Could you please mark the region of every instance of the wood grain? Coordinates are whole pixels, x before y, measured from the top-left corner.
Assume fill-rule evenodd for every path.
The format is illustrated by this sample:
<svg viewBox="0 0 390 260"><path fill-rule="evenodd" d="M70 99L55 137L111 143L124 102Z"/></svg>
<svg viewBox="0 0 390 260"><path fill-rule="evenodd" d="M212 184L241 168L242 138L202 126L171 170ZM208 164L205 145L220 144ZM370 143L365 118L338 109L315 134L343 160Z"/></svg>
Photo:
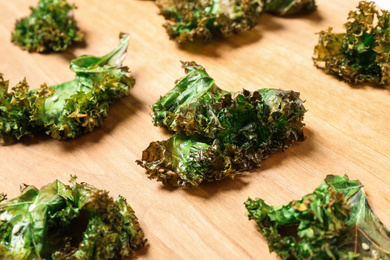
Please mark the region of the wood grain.
<svg viewBox="0 0 390 260"><path fill-rule="evenodd" d="M318 12L302 17L285 18L263 15L259 20L259 25L252 30L225 40L216 40L207 45L192 45L181 47L169 40L162 26L163 19L152 1L130 0L73 0L79 8L74 12L80 27L85 33L86 44L76 46L61 54L31 54L10 43L10 35L16 19L29 14L28 5L35 5L38 1L0 0L0 70L13 86L25 77L34 89L44 82L50 85L70 80L75 76L68 68L70 60L82 54L103 55L116 46L119 32L131 33L131 41L125 62L131 69L137 82L129 97L123 98L112 106L104 125L92 133L71 141L62 142L43 136L0 148L0 190L13 197L19 194L19 184L26 183L40 187L56 179L66 182L71 174L76 174L80 180L107 190L115 197L120 194L126 197L136 212L148 240L148 247L137 252L136 259L276 259L275 255L269 254L266 241L256 230L255 223L247 220L243 203L249 197L260 197L273 205L285 203L313 191L327 174L348 174L351 179L358 179L364 184L374 213L390 228L390 174L390 91L367 86L353 87L313 67L311 57L319 36L314 33L332 26L335 31L340 31L349 11L357 5L358 1L318 0ZM170 135L152 125L149 106L174 86L174 81L184 75L179 60L194 60L205 67L221 88L228 90L271 88L293 89L300 92L308 111L305 118L307 140L272 156L264 162L262 167L236 179L204 184L197 188L185 189L170 189L157 182L149 180L142 169L134 163L151 141L165 139Z"/></svg>

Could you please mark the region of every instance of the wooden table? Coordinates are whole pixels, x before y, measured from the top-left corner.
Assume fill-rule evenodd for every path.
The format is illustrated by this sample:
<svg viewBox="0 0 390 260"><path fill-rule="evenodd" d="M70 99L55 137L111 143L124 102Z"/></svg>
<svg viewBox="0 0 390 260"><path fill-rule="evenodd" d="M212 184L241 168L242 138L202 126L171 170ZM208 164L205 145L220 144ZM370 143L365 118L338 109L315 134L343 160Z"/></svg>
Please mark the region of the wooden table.
<svg viewBox="0 0 390 260"><path fill-rule="evenodd" d="M364 184L374 213L390 228L390 155L390 91L365 85L353 87L315 68L311 58L318 36L314 33L332 26L335 31L341 31L349 10L353 10L359 1L318 0L318 11L302 17L285 18L263 15L254 29L223 41L218 39L207 45L181 47L169 40L162 25L164 21L153 1L129 0L73 0L78 7L74 14L85 35L86 45L74 47L64 53L52 54L31 54L10 43L10 36L16 19L29 15L28 5L35 5L39 1L0 0L0 58L0 70L12 86L25 77L34 89L44 82L51 85L74 79L74 75L68 68L70 60L83 54L103 55L118 45L118 33L125 32L131 33L131 41L124 64L130 67L137 82L129 97L123 98L112 106L103 126L73 141L59 141L43 136L0 148L0 190L7 193L10 198L19 195L19 184L26 183L40 187L56 179L67 182L73 173L80 180L109 191L112 196L124 195L133 207L148 240L148 246L137 252L136 259L276 259L275 254L269 254L266 241L256 230L255 223L247 220L243 203L249 197L262 197L268 204L279 205L312 192L328 174L348 175L352 179L358 179ZM262 167L236 179L204 184L197 188L183 189L171 189L148 179L144 172L135 162L151 141L167 139L169 135L164 130L153 126L149 106L174 86L174 81L184 75L179 60L193 60L204 66L220 87L227 90L270 88L292 89L300 92L308 111L305 117L307 140L268 158Z"/></svg>

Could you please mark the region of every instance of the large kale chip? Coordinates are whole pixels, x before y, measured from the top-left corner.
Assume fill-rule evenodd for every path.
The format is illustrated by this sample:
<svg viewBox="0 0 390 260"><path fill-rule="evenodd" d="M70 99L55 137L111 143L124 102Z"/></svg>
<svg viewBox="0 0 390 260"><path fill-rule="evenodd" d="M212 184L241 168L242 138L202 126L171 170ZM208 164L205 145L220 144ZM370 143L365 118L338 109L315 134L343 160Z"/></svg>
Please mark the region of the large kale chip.
<svg viewBox="0 0 390 260"><path fill-rule="evenodd" d="M205 180L210 181L233 177L241 172L260 167L261 161L277 151L287 148L296 141L304 141L303 126L302 122L305 111L298 92L273 89L262 89L252 92L245 90L236 93L224 91L217 87L213 80L207 73L203 67L193 62L183 62L187 75L177 82L176 86L169 92L152 105L154 125L165 127L177 133L168 140L153 142L143 153L142 160L137 162L144 167L151 178L156 178L166 184L182 186L198 185Z"/></svg>
<svg viewBox="0 0 390 260"><path fill-rule="evenodd" d="M128 68L122 65L129 41L129 35L123 33L119 44L113 51L102 57L97 57L85 55L72 60L69 67L77 74L74 80L50 87L42 85L40 89L30 90L25 80L21 82L8 93L8 84L0 73L0 143L13 139L19 139L23 136L39 132L45 132L57 139L65 139L74 138L92 131L102 124L111 103L120 98L127 95L130 88L134 87L135 81Z"/></svg>

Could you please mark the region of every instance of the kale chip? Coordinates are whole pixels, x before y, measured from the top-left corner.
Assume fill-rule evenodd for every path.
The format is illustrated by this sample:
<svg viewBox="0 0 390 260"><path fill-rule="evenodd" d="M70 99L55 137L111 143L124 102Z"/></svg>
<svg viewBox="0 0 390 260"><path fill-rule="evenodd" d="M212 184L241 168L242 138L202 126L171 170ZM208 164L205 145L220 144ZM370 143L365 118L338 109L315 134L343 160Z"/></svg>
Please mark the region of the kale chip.
<svg viewBox="0 0 390 260"><path fill-rule="evenodd" d="M265 11L276 15L283 16L310 12L316 10L315 0L156 0L156 3L160 10L160 14L164 16L167 21L164 25L171 40L181 43L191 42L197 39L206 42L216 36L221 36L226 37L252 29L258 22L260 15Z"/></svg>
<svg viewBox="0 0 390 260"><path fill-rule="evenodd" d="M164 16L167 21L164 25L170 38L179 43L188 42L197 39L207 41L211 39L213 35L217 34L225 36L230 36L245 31L249 30L257 24L257 20L262 12L264 4L262 0L234 0L230 1L208 0L157 0L156 3L160 10L160 14Z"/></svg>
<svg viewBox="0 0 390 260"><path fill-rule="evenodd" d="M76 74L76 78L71 81L49 87L44 84L40 89L34 89L30 90L25 80L21 82L8 93L9 83L0 75L0 143L4 143L10 140L17 140L26 135L31 135L37 132L45 132L57 139L71 139L92 131L102 124L111 103L120 98L127 95L130 88L134 87L135 81L128 68L121 64L125 57L130 36L122 33L120 43L113 51L102 57L84 55L71 61L70 67Z"/></svg>
<svg viewBox="0 0 390 260"><path fill-rule="evenodd" d="M40 0L36 8L31 8L31 15L16 21L15 30L12 34L12 41L24 49L30 52L62 51L66 49L75 42L81 42L83 39L83 33L79 30L76 22L73 16L73 11L71 11L77 7L74 5L68 4L66 0Z"/></svg>
<svg viewBox="0 0 390 260"><path fill-rule="evenodd" d="M390 233L374 214L368 204L366 195L360 182L356 180L351 180L346 176L329 175L313 193L306 195L299 200L294 201L282 206L269 206L260 197L253 200L249 198L246 202L247 216L258 224L258 230L267 239L270 251L274 251L283 259L367 259L390 259Z"/></svg>
<svg viewBox="0 0 390 260"><path fill-rule="evenodd" d="M193 62L184 62L183 65L187 74L184 78L178 80L174 88L152 105L153 112L152 116L156 126L162 126L176 133L168 140L154 142L143 152L142 159L137 162L145 168L150 178L156 178L166 184L177 186L188 186L197 185L205 180L210 181L233 177L241 172L260 167L261 161L277 151L287 148L296 141L304 141L302 120L306 111L298 92L273 89L262 89L253 92L245 90L233 93L221 90L207 73L203 67Z"/></svg>
<svg viewBox="0 0 390 260"><path fill-rule="evenodd" d="M71 182L73 186L68 186L57 180L43 187L39 191L35 186L21 185L21 195L13 199L6 200L4 193L0 198L0 258L7 258L33 260L31 259L53 259L57 260L74 259L118 259L128 256L137 249L145 245L144 234L132 209L125 199L121 196L116 200L109 196L107 191L97 189L85 183L77 183L76 178L72 177Z"/></svg>
<svg viewBox="0 0 390 260"><path fill-rule="evenodd" d="M344 24L346 31L345 33L333 33L331 27L326 31L319 32L319 43L315 46L313 59L315 67L322 68L327 73L335 75L346 82L354 84L363 83L371 83L383 85L388 85L390 81L390 14L387 10L378 11L374 2L360 1L356 11L351 11L348 16L348 22Z"/></svg>

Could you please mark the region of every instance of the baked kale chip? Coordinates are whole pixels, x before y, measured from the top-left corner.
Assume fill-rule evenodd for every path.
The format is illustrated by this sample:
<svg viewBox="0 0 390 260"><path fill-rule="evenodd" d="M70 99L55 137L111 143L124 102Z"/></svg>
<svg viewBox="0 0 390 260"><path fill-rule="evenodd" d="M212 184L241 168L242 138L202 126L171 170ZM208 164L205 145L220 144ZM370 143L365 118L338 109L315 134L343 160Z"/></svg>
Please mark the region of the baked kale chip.
<svg viewBox="0 0 390 260"><path fill-rule="evenodd" d="M21 185L21 196L7 200L4 194L0 198L0 257L18 259L53 259L57 260L68 259L120 259L129 255L135 250L145 245L144 234L132 209L123 197L119 196L116 201L108 195L107 191L97 189L90 185L76 182L76 178L72 177L71 182L73 186L66 185L57 180L43 187L39 190L33 186Z"/></svg>
<svg viewBox="0 0 390 260"><path fill-rule="evenodd" d="M313 59L315 67L324 69L326 73L333 74L345 81L352 84L365 83L371 83L383 85L388 85L390 82L390 46L389 42L390 36L390 14L387 10L378 11L374 2L361 1L358 6L356 11L351 11L348 16L348 21L344 26L347 32L341 33L333 33L331 27L326 31L319 32L319 43L315 46Z"/></svg>
<svg viewBox="0 0 390 260"><path fill-rule="evenodd" d="M61 51L66 49L75 42L81 42L83 39L83 35L79 30L75 21L72 10L77 6L68 4L66 0L40 0L36 8L31 8L32 12L30 16L21 19L16 22L15 30L12 34L12 42L18 44L21 48L31 52Z"/></svg>
<svg viewBox="0 0 390 260"><path fill-rule="evenodd" d="M156 3L160 10L160 14L164 16L167 21L164 25L171 40L181 43L190 42L198 39L205 42L210 40L216 35L227 37L245 31L252 29L257 23L259 18L263 11L272 13L276 15L284 16L310 12L316 10L315 0L156 0Z"/></svg>
<svg viewBox="0 0 390 260"><path fill-rule="evenodd" d="M265 0L265 6L264 11L267 12L277 15L283 16L292 15L303 13L308 13L313 11L317 9L316 8L315 0Z"/></svg>
<svg viewBox="0 0 390 260"><path fill-rule="evenodd" d="M263 10L263 1L261 0L207 0L157 0L156 3L160 10L160 14L164 16L168 21L164 26L170 38L178 43L182 43L192 41L196 39L207 41L211 39L213 35L218 34L226 37L243 31L247 31L254 27L257 23L258 18Z"/></svg>
<svg viewBox="0 0 390 260"><path fill-rule="evenodd" d="M184 78L180 79L172 90L158 100L152 107L153 112L152 116L156 126L162 126L176 133L169 140L153 142L143 153L142 158L138 163L145 168L150 177L174 186L196 186L205 180L210 181L233 177L241 172L260 167L261 161L277 151L287 148L296 141L304 141L303 126L302 122L305 111L298 92L273 89L263 89L252 92L245 90L233 93L219 89L203 67L193 62L184 62L183 65L187 74Z"/></svg>
<svg viewBox="0 0 390 260"><path fill-rule="evenodd" d="M107 116L109 105L116 100L128 94L129 89L134 86L135 81L127 67L121 65L125 57L130 36L122 33L120 43L113 51L102 57L97 57L85 55L72 60L69 67L77 74L74 80L50 87L42 85L40 89L30 90L25 80L14 87L12 92L8 92L8 82L0 75L0 144L12 139L19 139L23 136L43 131L57 139L65 139L74 138L92 131L103 123L103 119Z"/></svg>
<svg viewBox="0 0 390 260"><path fill-rule="evenodd" d="M258 229L267 239L270 251L274 251L283 259L390 259L390 233L374 214L368 204L366 195L359 181L352 181L346 176L328 175L326 178L314 192L305 196L301 199L282 206L269 206L261 199L257 198L253 200L249 198L245 204L248 211L247 216L258 224Z"/></svg>

